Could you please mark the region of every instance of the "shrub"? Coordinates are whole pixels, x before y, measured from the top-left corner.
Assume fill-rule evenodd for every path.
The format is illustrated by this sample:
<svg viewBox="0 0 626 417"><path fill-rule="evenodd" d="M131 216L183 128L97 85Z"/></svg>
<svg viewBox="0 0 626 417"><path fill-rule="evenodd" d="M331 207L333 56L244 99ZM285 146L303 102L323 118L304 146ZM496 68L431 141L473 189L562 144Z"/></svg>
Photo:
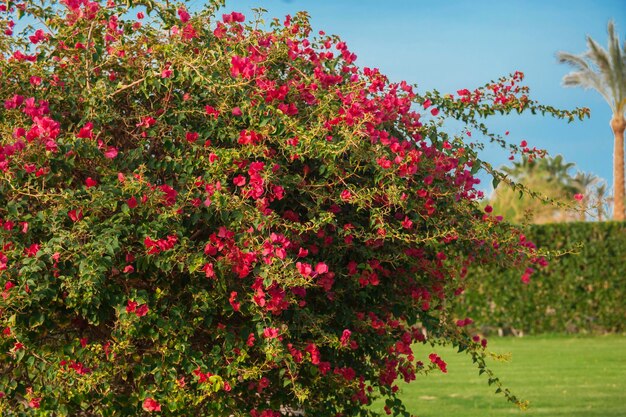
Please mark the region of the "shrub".
<svg viewBox="0 0 626 417"><path fill-rule="evenodd" d="M5 29L0 38L1 151L0 156L0 276L2 280L0 358L0 410L19 415L125 416L159 412L165 415L243 415L270 417L306 404L307 413L323 415L367 415L372 396L386 396L389 412L404 413L394 381L446 367L435 351L427 358L414 357L412 343L451 343L469 352L484 372L484 343L459 327L449 312L470 264L497 261L506 265L543 262L531 245L519 239L519 232L478 209L475 173L487 165L478 160L473 146L440 130L436 113L457 118L488 135L477 116L545 108L527 99L521 73L455 97L434 92L421 97L406 83L391 83L377 70L354 66L355 56L339 38L322 34L313 39L305 13L264 28L236 12L216 18L217 0L193 15L184 5L156 2L65 0L0 4ZM585 114L548 110L562 118ZM13 21L22 14L28 18L16 26Z"/></svg>
<svg viewBox="0 0 626 417"><path fill-rule="evenodd" d="M547 267L539 271L527 287L519 288L518 281L519 271L492 267L481 267L471 271L467 275L475 275L474 279L468 280L468 289L455 308L459 316L469 315L481 326L497 328L508 328L529 333L559 332L564 333L590 332L595 333L625 331L626 266L622 252L626 246L626 228L622 222L540 224L529 227L527 237L541 247L558 253L565 251L562 256L552 259Z"/></svg>

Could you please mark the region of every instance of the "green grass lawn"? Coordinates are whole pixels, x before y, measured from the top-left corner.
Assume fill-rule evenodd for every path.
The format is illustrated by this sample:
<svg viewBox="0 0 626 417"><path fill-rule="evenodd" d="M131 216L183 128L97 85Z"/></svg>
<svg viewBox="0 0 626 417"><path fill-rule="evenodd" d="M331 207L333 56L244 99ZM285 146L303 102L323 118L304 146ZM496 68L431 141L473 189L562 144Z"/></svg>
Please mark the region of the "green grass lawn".
<svg viewBox="0 0 626 417"><path fill-rule="evenodd" d="M448 374L436 373L421 377L409 384L401 384L402 397L409 411L420 417L492 417L509 416L532 417L536 416L563 417L626 417L626 336L573 337L557 336L542 337L502 338L493 337L489 339L489 349L498 354L511 353L511 362L490 363L497 376L519 398L531 401L528 411L522 411L499 395L494 394L494 388L488 386L484 375L479 376L468 355L455 353L452 349L440 348L435 350L448 364ZM419 357L426 357L433 349L420 351ZM380 410L381 404L374 408Z"/></svg>

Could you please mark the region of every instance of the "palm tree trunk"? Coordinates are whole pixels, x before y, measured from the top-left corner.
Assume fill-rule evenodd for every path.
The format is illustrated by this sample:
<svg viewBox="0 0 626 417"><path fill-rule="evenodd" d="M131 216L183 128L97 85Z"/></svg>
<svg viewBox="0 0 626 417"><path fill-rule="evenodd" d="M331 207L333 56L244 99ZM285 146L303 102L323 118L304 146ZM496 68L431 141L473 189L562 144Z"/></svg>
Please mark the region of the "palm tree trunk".
<svg viewBox="0 0 626 417"><path fill-rule="evenodd" d="M624 134L626 127L626 121L624 118L623 114L614 114L610 122L611 128L614 134L614 194L613 219L617 221L624 221L626 215L624 201L625 194L624 159Z"/></svg>

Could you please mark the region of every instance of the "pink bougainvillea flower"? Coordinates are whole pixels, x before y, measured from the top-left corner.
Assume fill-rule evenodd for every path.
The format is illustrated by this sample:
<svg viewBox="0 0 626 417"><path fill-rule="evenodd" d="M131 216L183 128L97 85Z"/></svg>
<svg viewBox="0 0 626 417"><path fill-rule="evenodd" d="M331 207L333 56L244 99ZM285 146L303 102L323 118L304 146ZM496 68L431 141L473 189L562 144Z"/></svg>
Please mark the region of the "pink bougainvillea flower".
<svg viewBox="0 0 626 417"><path fill-rule="evenodd" d="M178 7L177 13L182 23L187 23L190 19L191 16L190 15L184 7L180 7L179 9Z"/></svg>
<svg viewBox="0 0 626 417"><path fill-rule="evenodd" d="M208 278L215 278L215 276L214 267L212 263L208 263L204 265L202 269L205 273L205 276Z"/></svg>
<svg viewBox="0 0 626 417"><path fill-rule="evenodd" d="M149 397L144 400L142 404L142 408L146 411L151 412L159 412L161 411L161 407L160 403L156 400L152 398Z"/></svg>
<svg viewBox="0 0 626 417"><path fill-rule="evenodd" d="M346 329L344 329L342 333L342 335L340 339L340 342L342 346L347 346L350 340L351 335L352 333L350 330Z"/></svg>
<svg viewBox="0 0 626 417"><path fill-rule="evenodd" d="M244 130L240 132L240 135L238 139L238 143L244 145L256 145L260 142L261 138L260 135L253 131Z"/></svg>
<svg viewBox="0 0 626 417"><path fill-rule="evenodd" d="M259 381L257 385L257 392L261 392L270 385L270 380L266 377L262 377ZM273 414L267 414L267 417L273 416L275 414L271 413ZM266 417L262 415L266 413L264 413L260 415L264 417Z"/></svg>
<svg viewBox="0 0 626 417"><path fill-rule="evenodd" d="M240 311L240 303L236 301L236 298L238 294L236 291L232 291L229 298L229 302L231 305L234 311Z"/></svg>
<svg viewBox="0 0 626 417"><path fill-rule="evenodd" d="M37 29L33 35L29 36L29 41L30 39L31 43L36 44L40 42L48 40L51 36L47 34L41 29Z"/></svg>
<svg viewBox="0 0 626 417"><path fill-rule="evenodd" d="M245 17L242 13L234 12L230 13L232 14L224 14L222 17L224 23L243 22L245 21Z"/></svg>
<svg viewBox="0 0 626 417"><path fill-rule="evenodd" d="M182 34L182 38L185 40L191 40L199 36L198 35L198 34L194 27L193 27L191 23L187 23L183 28Z"/></svg>
<svg viewBox="0 0 626 417"><path fill-rule="evenodd" d="M132 300L128 300L126 308L126 312L129 313L134 313L136 310L138 303Z"/></svg>
<svg viewBox="0 0 626 417"><path fill-rule="evenodd" d="M186 140L190 143L192 143L197 141L199 137L199 133L195 132L188 132L185 134Z"/></svg>
<svg viewBox="0 0 626 417"><path fill-rule="evenodd" d="M240 174L233 179L233 184L240 187L244 186L246 183L246 178Z"/></svg>
<svg viewBox="0 0 626 417"><path fill-rule="evenodd" d="M206 114L213 117L213 118L217 118L219 115L219 111L213 107L209 105L206 105L204 109Z"/></svg>
<svg viewBox="0 0 626 417"><path fill-rule="evenodd" d="M263 336L267 339L271 339L279 337L278 336L278 329L274 328L265 328L263 332Z"/></svg>
<svg viewBox="0 0 626 417"><path fill-rule="evenodd" d="M305 263L301 262L296 262L296 267L300 273L301 274L306 277L310 276L313 271L313 270L310 264Z"/></svg>
<svg viewBox="0 0 626 417"><path fill-rule="evenodd" d="M166 206L170 206L174 204L175 204L177 198L178 192L170 186L166 184L164 184L158 187L163 193L164 195L164 203Z"/></svg>
<svg viewBox="0 0 626 417"><path fill-rule="evenodd" d="M315 272L318 274L323 274L328 272L329 270L328 266L324 263L323 262L319 262L316 266L315 268Z"/></svg>
<svg viewBox="0 0 626 417"><path fill-rule="evenodd" d="M173 71L171 68L167 67L161 71L161 78L162 78L166 79L171 77L173 75Z"/></svg>
<svg viewBox="0 0 626 417"><path fill-rule="evenodd" d="M343 201L348 201L350 200L352 196L351 192L347 189L345 189L341 192L340 197Z"/></svg>
<svg viewBox="0 0 626 417"><path fill-rule="evenodd" d="M35 398L31 398L28 404L31 408L39 409L40 407L41 398L39 397L33 397Z"/></svg>
<svg viewBox="0 0 626 417"><path fill-rule="evenodd" d="M88 139L92 139L93 138L93 134L92 130L93 128L93 124L92 122L88 122L81 128L79 132L76 136L78 138Z"/></svg>
<svg viewBox="0 0 626 417"><path fill-rule="evenodd" d="M533 268L528 267L525 271L521 278L521 280L524 284L528 284L533 273L535 272Z"/></svg>
<svg viewBox="0 0 626 417"><path fill-rule="evenodd" d="M245 17L244 14L237 12L232 12L232 17L235 22L239 22L241 23L245 21Z"/></svg>
<svg viewBox="0 0 626 417"><path fill-rule="evenodd" d="M390 168L392 165L392 161L384 157L382 157L377 159L377 163L381 168L386 169Z"/></svg>
<svg viewBox="0 0 626 417"><path fill-rule="evenodd" d="M74 209L68 212L69 219L70 218L73 222L77 222L79 221L83 218L83 214L82 210L79 209L78 211L75 209Z"/></svg>
<svg viewBox="0 0 626 417"><path fill-rule="evenodd" d="M460 327L464 327L469 325L473 323L473 320L470 318L467 318L459 320L456 321L456 325Z"/></svg>
<svg viewBox="0 0 626 417"><path fill-rule="evenodd" d="M577 201L582 201L584 199L584 195L579 193L577 194L575 194L574 197Z"/></svg>
<svg viewBox="0 0 626 417"><path fill-rule="evenodd" d="M233 77L237 77L240 75L244 78L252 79L254 75L257 74L258 66L247 57L240 57L235 55L231 59L231 74Z"/></svg>
<svg viewBox="0 0 626 417"><path fill-rule="evenodd" d="M35 257L37 253L38 253L40 249L40 245L35 243L34 243L24 250L25 255L28 257Z"/></svg>
<svg viewBox="0 0 626 417"><path fill-rule="evenodd" d="M433 353L429 355L429 359L432 363L436 364L443 373L447 373L447 366L446 362L441 359L437 354Z"/></svg>
<svg viewBox="0 0 626 417"><path fill-rule="evenodd" d="M156 119L150 116L145 116L147 117L143 117L139 124L138 122L135 126L140 127L149 128L156 124Z"/></svg>
<svg viewBox="0 0 626 417"><path fill-rule="evenodd" d="M137 316L138 317L142 317L146 315L149 311L147 304L142 304L136 308L135 313Z"/></svg>
<svg viewBox="0 0 626 417"><path fill-rule="evenodd" d="M90 177L89 177L85 180L85 184L87 188L95 187L98 184L96 180L95 180Z"/></svg>
<svg viewBox="0 0 626 417"><path fill-rule="evenodd" d="M311 357L311 363L315 365L319 364L321 360L321 355L319 350L315 343L310 343L305 347L305 351L309 353Z"/></svg>
<svg viewBox="0 0 626 417"><path fill-rule="evenodd" d="M134 209L138 204L137 199L133 196L126 201L126 202L128 206L130 209Z"/></svg>
<svg viewBox="0 0 626 417"><path fill-rule="evenodd" d="M115 147L111 146L109 146L107 150L104 152L104 156L109 159L113 159L117 157L118 153L118 151Z"/></svg>

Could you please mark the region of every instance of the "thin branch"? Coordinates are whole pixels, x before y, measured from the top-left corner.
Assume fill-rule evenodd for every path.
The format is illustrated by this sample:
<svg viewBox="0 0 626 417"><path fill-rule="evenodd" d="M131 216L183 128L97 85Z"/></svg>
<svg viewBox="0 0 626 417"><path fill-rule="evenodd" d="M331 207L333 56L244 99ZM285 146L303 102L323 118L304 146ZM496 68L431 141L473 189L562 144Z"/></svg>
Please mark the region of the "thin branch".
<svg viewBox="0 0 626 417"><path fill-rule="evenodd" d="M111 97L129 88L131 88L137 85L142 82L147 78L145 77L142 78L137 80L127 85L125 85L121 87L117 90L109 95L109 97Z"/></svg>

